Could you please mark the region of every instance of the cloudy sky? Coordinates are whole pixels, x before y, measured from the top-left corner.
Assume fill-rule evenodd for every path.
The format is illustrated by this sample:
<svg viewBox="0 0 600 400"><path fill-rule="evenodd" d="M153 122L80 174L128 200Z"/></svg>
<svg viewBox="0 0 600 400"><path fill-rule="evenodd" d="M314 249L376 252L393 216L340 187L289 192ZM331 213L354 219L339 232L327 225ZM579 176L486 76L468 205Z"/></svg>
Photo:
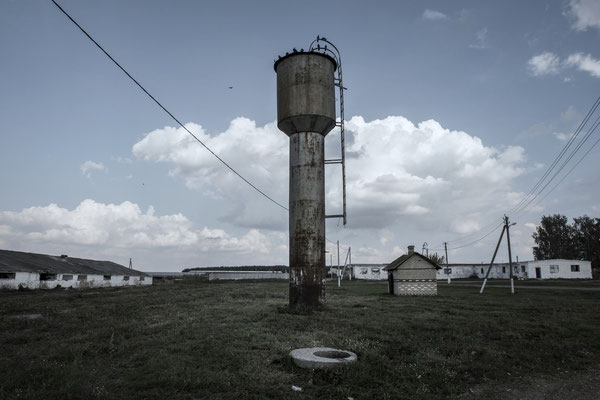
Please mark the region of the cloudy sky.
<svg viewBox="0 0 600 400"><path fill-rule="evenodd" d="M600 0L512 1L326 1L122 1L60 0L60 4L160 101L216 153L278 202L288 204L288 138L277 129L274 59L295 47L305 49L318 33L334 42L342 53L344 73L347 132L348 224L327 220L328 249L336 256L331 242L340 241L342 254L351 246L353 263L390 262L412 244L420 251L425 241L433 252L448 242L450 262L489 262L500 229L469 245L491 231L535 184L556 157L600 93ZM49 0L0 1L0 248L110 260L127 265L131 256L135 267L147 271L173 271L195 266L287 264L288 213L255 192L223 166L129 81ZM595 149L549 196L510 216L518 224L511 229L513 251L521 260L533 258L531 233L543 214L560 213L571 217L600 214L599 148ZM341 194L339 166L326 167L327 213L340 213ZM337 158L339 136L334 132L327 136L327 158ZM508 260L504 249L499 260Z"/></svg>

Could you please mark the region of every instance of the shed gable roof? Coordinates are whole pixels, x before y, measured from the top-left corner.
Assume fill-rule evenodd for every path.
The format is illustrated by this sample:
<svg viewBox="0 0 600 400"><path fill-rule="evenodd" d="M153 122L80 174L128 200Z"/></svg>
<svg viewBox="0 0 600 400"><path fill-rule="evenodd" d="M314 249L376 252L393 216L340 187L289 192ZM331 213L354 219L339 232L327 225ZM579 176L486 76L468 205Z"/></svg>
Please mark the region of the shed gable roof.
<svg viewBox="0 0 600 400"><path fill-rule="evenodd" d="M0 250L0 271L5 272L20 272L82 274L97 275L118 275L141 276L149 276L141 271L134 270L113 262L84 259L69 257L64 257L42 254L30 253L6 250Z"/></svg>
<svg viewBox="0 0 600 400"><path fill-rule="evenodd" d="M410 258L417 257L425 261L430 265L437 270L442 268L434 262L429 259L429 258L422 255L417 252L413 252L412 254L406 254L401 256L384 268L384 270L389 271L397 269L407 262Z"/></svg>

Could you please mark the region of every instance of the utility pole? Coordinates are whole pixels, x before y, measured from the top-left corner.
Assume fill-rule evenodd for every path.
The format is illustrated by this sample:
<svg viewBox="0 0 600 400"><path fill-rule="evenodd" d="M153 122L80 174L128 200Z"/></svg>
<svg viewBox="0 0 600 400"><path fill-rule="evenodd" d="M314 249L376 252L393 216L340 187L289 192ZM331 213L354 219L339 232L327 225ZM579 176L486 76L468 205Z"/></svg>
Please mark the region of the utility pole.
<svg viewBox="0 0 600 400"><path fill-rule="evenodd" d="M445 255L446 265L446 272L448 275L448 282L446 283L450 284L451 282L450 272L448 259L447 246L447 242L444 242Z"/></svg>
<svg viewBox="0 0 600 400"><path fill-rule="evenodd" d="M338 283L338 287L342 286L341 285L340 268L340 263L339 246L339 240L337 240L337 260L338 268L337 266Z"/></svg>
<svg viewBox="0 0 600 400"><path fill-rule="evenodd" d="M504 214L504 222L501 234L496 247L485 277L481 288L479 293L483 293L492 266L496 256L503 237L505 230L507 234L507 240L509 259L509 263L510 273L509 275L510 279L511 293L514 294L513 270L511 249L509 233L509 227L517 223L509 223L508 217Z"/></svg>
<svg viewBox="0 0 600 400"><path fill-rule="evenodd" d="M129 269L132 269L132 260L130 257L129 264Z"/></svg>
<svg viewBox="0 0 600 400"><path fill-rule="evenodd" d="M351 247L349 247L349 251L348 253L349 257L349 261L348 264L351 265L352 265L351 256ZM353 272L351 268L349 275L349 280L352 280L352 274Z"/></svg>
<svg viewBox="0 0 600 400"><path fill-rule="evenodd" d="M490 272L493 264L503 236L506 229L506 225L504 225L502 229L501 234L500 236L491 261L490 263L483 282L482 286L479 293L483 293Z"/></svg>
<svg viewBox="0 0 600 400"><path fill-rule="evenodd" d="M504 216L505 225L507 236L508 253L509 257L510 277L511 294L514 294L514 289L513 270L510 239L509 228L509 227L515 223L509 225L509 221L508 216Z"/></svg>

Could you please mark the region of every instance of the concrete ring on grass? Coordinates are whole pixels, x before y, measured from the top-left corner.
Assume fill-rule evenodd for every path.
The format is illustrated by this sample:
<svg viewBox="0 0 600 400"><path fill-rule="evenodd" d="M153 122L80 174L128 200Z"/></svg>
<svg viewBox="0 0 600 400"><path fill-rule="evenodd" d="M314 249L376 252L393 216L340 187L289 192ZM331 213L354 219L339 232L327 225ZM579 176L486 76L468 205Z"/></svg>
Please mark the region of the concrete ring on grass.
<svg viewBox="0 0 600 400"><path fill-rule="evenodd" d="M326 369L333 368L357 361L357 356L355 353L348 351L325 347L315 347L313 348L304 348L292 350L290 355L297 366L301 368L314 369Z"/></svg>

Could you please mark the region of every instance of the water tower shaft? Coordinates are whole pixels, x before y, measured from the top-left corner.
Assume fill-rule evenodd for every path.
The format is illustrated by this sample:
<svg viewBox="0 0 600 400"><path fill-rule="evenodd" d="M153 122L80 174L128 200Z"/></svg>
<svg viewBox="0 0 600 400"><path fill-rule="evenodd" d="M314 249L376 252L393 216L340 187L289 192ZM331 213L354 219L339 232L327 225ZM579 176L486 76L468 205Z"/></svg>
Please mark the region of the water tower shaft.
<svg viewBox="0 0 600 400"><path fill-rule="evenodd" d="M278 127L290 137L289 239L290 243L289 255L290 275L289 300L290 308L315 308L325 303L325 288L323 282L325 275L325 198L324 175L324 138L336 125L334 73L337 67L336 61L327 54L315 52L295 52L282 57L276 61L274 67L277 74L277 87Z"/></svg>

